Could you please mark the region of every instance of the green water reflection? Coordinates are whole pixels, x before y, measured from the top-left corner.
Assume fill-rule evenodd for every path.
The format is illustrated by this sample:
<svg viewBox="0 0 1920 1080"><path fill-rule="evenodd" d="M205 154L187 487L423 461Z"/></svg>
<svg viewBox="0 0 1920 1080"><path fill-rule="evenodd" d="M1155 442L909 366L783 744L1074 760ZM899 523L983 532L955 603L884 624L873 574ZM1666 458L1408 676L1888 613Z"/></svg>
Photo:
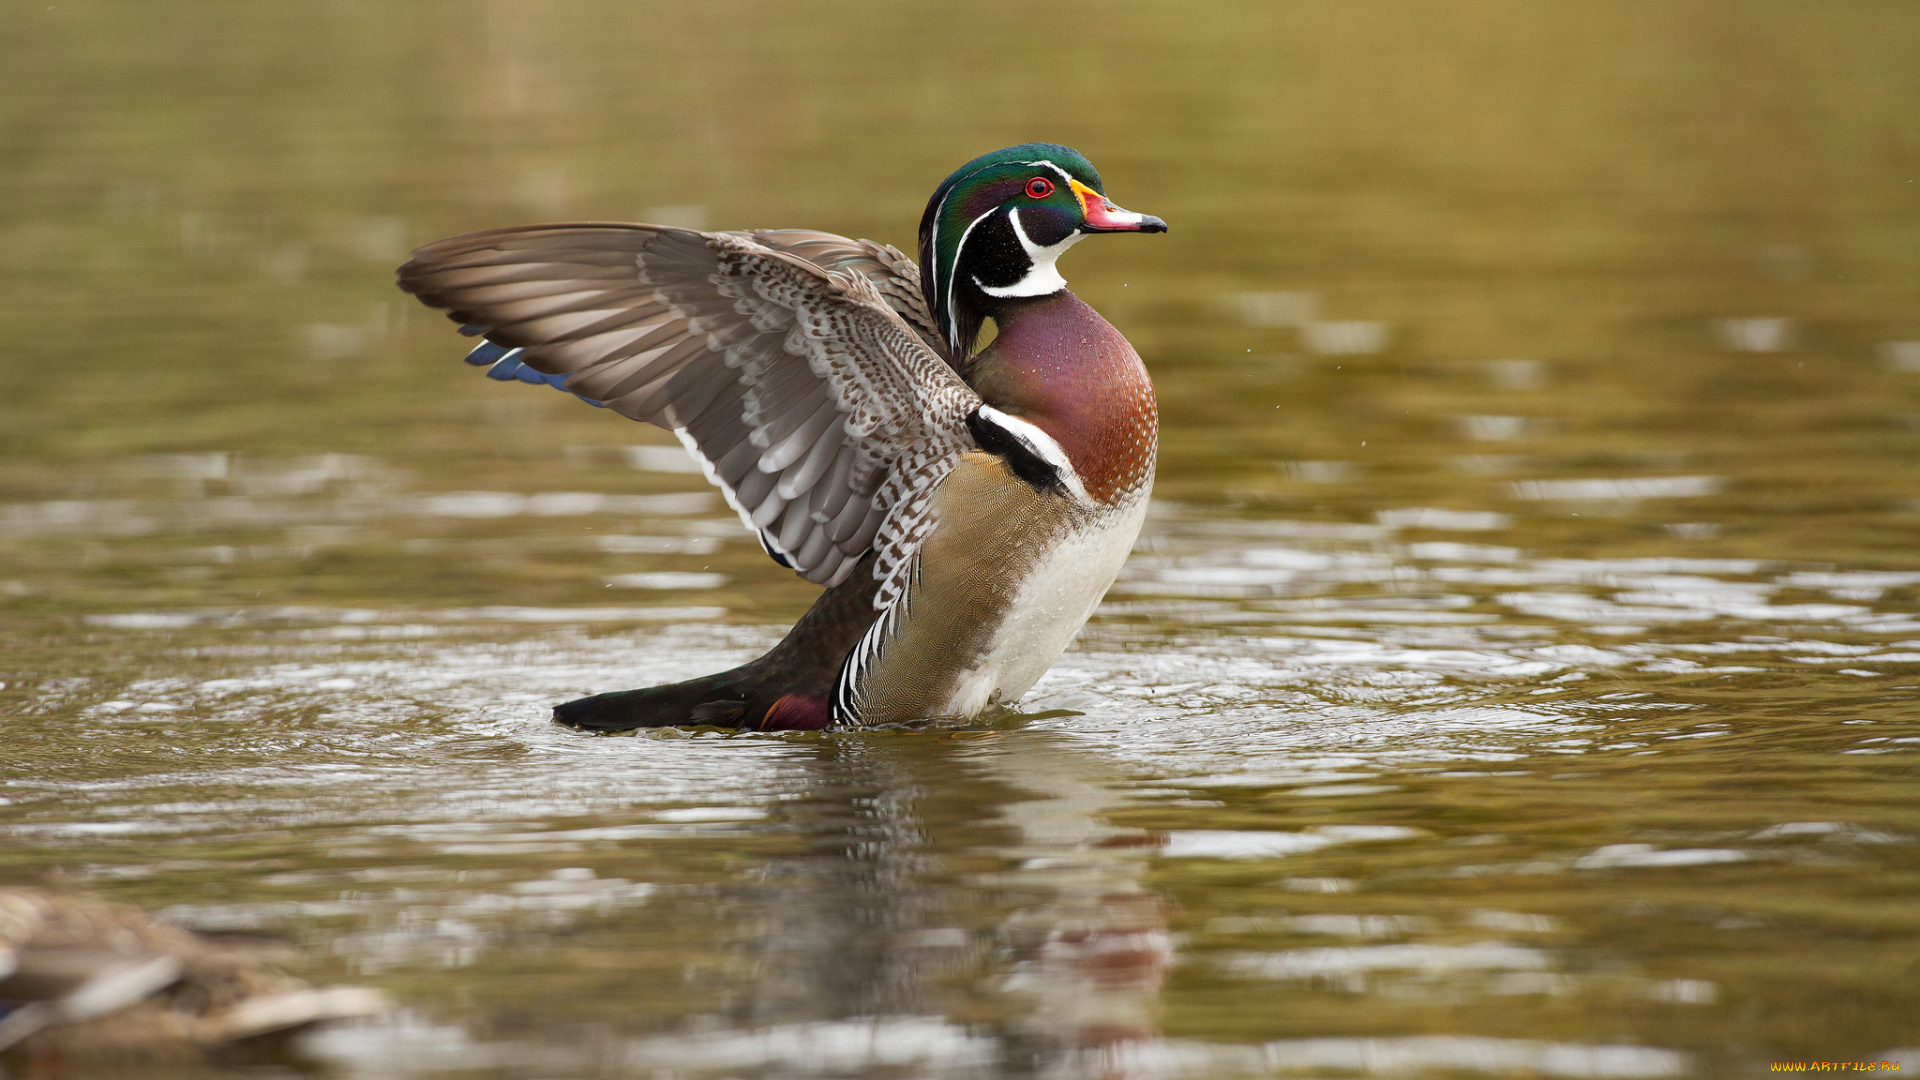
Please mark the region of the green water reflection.
<svg viewBox="0 0 1920 1080"><path fill-rule="evenodd" d="M0 353L9 389L0 398L0 882L58 882L311 946L313 978L376 983L409 1011L313 1048L344 1075L1216 1077L1410 1072L1635 1077L1746 1075L1787 1059L1920 1061L1920 721L1920 9L1899 1L1822 5L1693 1L1663 5L877 4L30 4L0 39ZM770 565L662 436L541 390L478 379L447 324L393 291L390 270L412 245L471 228L572 217L822 228L909 246L925 195L959 160L1033 137L1085 150L1120 203L1171 222L1154 244L1084 244L1062 270L1143 352L1162 396L1160 504L1116 593L1029 705L1049 714L982 732L593 740L547 728L550 701L720 667L765 646L814 593Z"/></svg>

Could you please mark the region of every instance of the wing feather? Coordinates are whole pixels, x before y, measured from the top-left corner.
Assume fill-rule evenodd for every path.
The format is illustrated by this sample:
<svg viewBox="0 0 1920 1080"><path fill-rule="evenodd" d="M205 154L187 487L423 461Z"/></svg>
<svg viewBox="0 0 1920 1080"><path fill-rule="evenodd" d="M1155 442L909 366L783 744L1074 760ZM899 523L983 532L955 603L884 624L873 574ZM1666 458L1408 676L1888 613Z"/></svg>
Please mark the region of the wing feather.
<svg viewBox="0 0 1920 1080"><path fill-rule="evenodd" d="M787 499L806 502L810 517L814 490L838 456L844 432L822 432L807 449L805 455L788 466L781 475L775 491ZM837 422L838 417L836 413L830 419Z"/></svg>
<svg viewBox="0 0 1920 1080"><path fill-rule="evenodd" d="M853 448L842 443L836 450L824 483L814 484L809 513L818 521L824 522L830 520L853 494L849 484L856 453Z"/></svg>
<svg viewBox="0 0 1920 1080"><path fill-rule="evenodd" d="M814 529L814 524L806 514L803 506L797 503L788 503L779 523L778 542L780 550L790 554L790 558L797 559Z"/></svg>
<svg viewBox="0 0 1920 1080"><path fill-rule="evenodd" d="M730 490L737 488L741 480L749 475L752 469L752 464L757 458L760 450L747 439L745 431L739 434L739 443L728 450L725 455L716 462L716 470L723 478L726 485Z"/></svg>
<svg viewBox="0 0 1920 1080"><path fill-rule="evenodd" d="M770 248L795 254L825 269L839 272L855 271L867 276L895 311L937 355L945 356L945 336L930 314L921 292L918 266L908 257L894 247L866 240L853 240L833 234L808 230L756 230L747 235Z"/></svg>
<svg viewBox="0 0 1920 1080"><path fill-rule="evenodd" d="M770 526L787 505L787 501L776 497L774 492L779 476L752 469L746 473L735 487L735 498L750 510L749 522L756 530L763 530Z"/></svg>
<svg viewBox="0 0 1920 1080"><path fill-rule="evenodd" d="M875 605L884 609L899 596L918 545L931 528L930 495L960 454L975 448L964 419L980 400L952 371L920 293L917 267L893 247L816 232L793 230L709 234L666 227L592 223L499 230L452 238L422 248L400 271L401 287L475 328L531 370L631 418L675 430L769 550L816 583L837 584L871 550L881 586Z"/></svg>
<svg viewBox="0 0 1920 1080"><path fill-rule="evenodd" d="M789 409L776 420L768 424L765 430L766 451L755 465L758 470L771 473L781 473L811 451L815 442L824 435L828 426L840 418L838 407L827 394L809 395L808 405L814 395L820 399L813 412L808 413L802 408Z"/></svg>
<svg viewBox="0 0 1920 1080"><path fill-rule="evenodd" d="M834 555L831 570L837 571L840 559L830 537L822 530L815 528L808 533L804 542L795 551L793 557L797 565L806 564L825 563L830 553Z"/></svg>
<svg viewBox="0 0 1920 1080"><path fill-rule="evenodd" d="M858 525L845 539L836 540L836 544L844 551L849 549L866 550L872 545L882 526L888 509L884 506L870 504Z"/></svg>

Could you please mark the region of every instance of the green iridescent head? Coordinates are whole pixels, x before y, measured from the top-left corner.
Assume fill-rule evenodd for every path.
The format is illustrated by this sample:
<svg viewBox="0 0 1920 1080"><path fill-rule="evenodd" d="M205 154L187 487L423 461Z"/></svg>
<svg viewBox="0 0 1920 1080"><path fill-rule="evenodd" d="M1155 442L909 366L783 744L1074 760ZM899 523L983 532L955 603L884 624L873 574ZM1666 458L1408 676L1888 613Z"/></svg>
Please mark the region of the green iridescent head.
<svg viewBox="0 0 1920 1080"><path fill-rule="evenodd" d="M1093 232L1165 232L1161 219L1122 210L1106 198L1098 173L1085 157L1068 147L1049 143L1026 143L977 157L950 175L932 194L918 232L922 289L932 313L945 332L950 359L963 361L982 323L1002 299L1050 295L1066 287L1055 265L1058 256L1082 237Z"/></svg>

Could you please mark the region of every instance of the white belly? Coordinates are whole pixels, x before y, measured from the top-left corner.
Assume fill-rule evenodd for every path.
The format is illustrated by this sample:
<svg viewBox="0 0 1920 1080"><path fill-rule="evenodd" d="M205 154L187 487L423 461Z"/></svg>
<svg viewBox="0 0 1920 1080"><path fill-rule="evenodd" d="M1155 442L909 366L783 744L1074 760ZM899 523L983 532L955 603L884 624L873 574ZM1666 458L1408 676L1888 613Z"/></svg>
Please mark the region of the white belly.
<svg viewBox="0 0 1920 1080"><path fill-rule="evenodd" d="M978 662L959 675L947 706L937 711L939 715L972 716L991 706L1011 706L1049 669L1097 607L1133 547L1145 517L1147 499L1143 498L1093 528L1068 535L1027 575L1005 617Z"/></svg>

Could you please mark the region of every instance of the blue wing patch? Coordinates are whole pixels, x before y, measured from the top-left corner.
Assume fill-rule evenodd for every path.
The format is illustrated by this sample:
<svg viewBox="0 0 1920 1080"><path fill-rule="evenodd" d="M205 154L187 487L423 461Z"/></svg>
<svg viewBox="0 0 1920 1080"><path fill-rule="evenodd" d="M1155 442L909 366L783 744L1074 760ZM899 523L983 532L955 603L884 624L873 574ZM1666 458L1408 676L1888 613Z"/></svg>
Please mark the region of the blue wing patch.
<svg viewBox="0 0 1920 1080"><path fill-rule="evenodd" d="M483 340L466 355L465 360L470 365L487 367L486 377L499 381L518 381L531 384L542 384L565 390L566 375L543 373L524 363L521 358L526 350L504 346L494 342ZM468 336L475 336L485 332L485 327L463 326L460 332ZM573 395L597 407L605 407L602 402L576 394Z"/></svg>

